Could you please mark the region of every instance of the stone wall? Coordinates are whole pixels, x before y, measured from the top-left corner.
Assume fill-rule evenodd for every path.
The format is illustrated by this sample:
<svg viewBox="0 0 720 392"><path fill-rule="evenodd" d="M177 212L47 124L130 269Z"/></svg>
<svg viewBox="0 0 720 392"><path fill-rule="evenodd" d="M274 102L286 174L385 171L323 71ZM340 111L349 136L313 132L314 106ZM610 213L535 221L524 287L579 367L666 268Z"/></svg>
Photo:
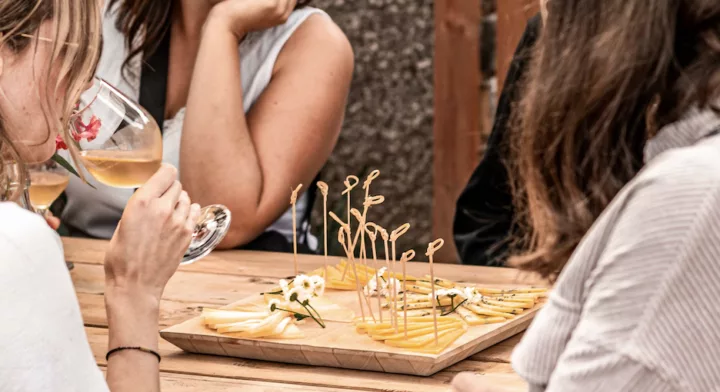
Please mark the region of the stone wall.
<svg viewBox="0 0 720 392"><path fill-rule="evenodd" d="M433 70L433 0L317 0L312 3L329 13L350 39L355 52L355 73L349 99L344 128L335 151L325 168L322 177L330 186L329 206L340 216L346 216L345 199L340 195L345 177L352 174L362 178L375 169L381 170L381 176L372 184L371 193L385 195L385 204L372 208L368 218L390 230L408 221L413 227L398 243L399 250L419 246L418 251L429 241L431 228L432 178ZM314 228L322 232L322 204L316 204ZM361 209L363 191L359 187L352 193L355 208ZM328 249L337 255L340 249L336 244L336 229L334 225Z"/></svg>
<svg viewBox="0 0 720 392"><path fill-rule="evenodd" d="M355 73L349 99L344 128L335 151L324 169L322 177L330 186L329 208L342 217L346 216L345 198L340 196L345 177L352 174L362 178L375 169L381 170L381 175L373 184L371 194L383 194L386 198L385 204L372 208L368 218L390 230L406 222L411 223L411 229L398 243L398 249L415 248L419 259L423 259L427 242L431 240L433 113L433 73L434 29L432 0L314 0L313 5L325 10L346 33L355 50ZM314 232L322 234L322 204L319 196L313 220ZM336 243L337 226L331 225L329 247L331 254L342 254L341 248ZM361 209L363 191L358 187L353 196L355 208ZM494 0L484 0L487 14L494 12ZM487 64L491 78L494 70L492 61ZM484 48L485 52L492 53L492 48ZM494 45L494 39L484 41Z"/></svg>

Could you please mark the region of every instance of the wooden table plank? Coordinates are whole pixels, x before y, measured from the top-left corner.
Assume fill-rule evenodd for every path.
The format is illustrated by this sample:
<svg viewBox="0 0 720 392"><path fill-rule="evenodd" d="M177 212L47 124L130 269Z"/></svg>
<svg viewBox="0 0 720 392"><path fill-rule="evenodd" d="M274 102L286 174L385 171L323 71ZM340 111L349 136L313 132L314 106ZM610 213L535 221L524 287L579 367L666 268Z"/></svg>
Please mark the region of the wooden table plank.
<svg viewBox="0 0 720 392"><path fill-rule="evenodd" d="M201 376L173 373L161 372L160 377L161 391L166 392L205 392L209 391L218 392L274 392L293 391L297 392L304 391L333 392L353 392L358 389L337 388L328 388L315 386L311 387L281 383L256 381L241 380L218 377ZM102 372L106 375L107 367L100 366Z"/></svg>
<svg viewBox="0 0 720 392"><path fill-rule="evenodd" d="M338 392L357 391L357 389L337 388L329 388L316 386L292 385L292 384L232 379L167 373L161 373L161 390L164 392L206 392L210 391L215 392L282 392L286 391L299 392L303 391L332 392Z"/></svg>
<svg viewBox="0 0 720 392"><path fill-rule="evenodd" d="M216 306L223 305L266 291L277 285L277 280L273 278L261 278L235 275L219 276L215 274L179 271L170 280L164 291L163 299L181 302L211 304ZM76 264L71 274L77 293L104 294L104 267L100 265L86 264Z"/></svg>
<svg viewBox="0 0 720 392"><path fill-rule="evenodd" d="M161 364L161 372L191 375L221 377L240 380L263 381L300 385L312 388L324 387L335 388L352 388L356 390L377 391L449 391L452 378L460 372L474 372L482 376L488 385L501 385L508 391L525 391L527 387L523 380L515 374L509 364L482 362L466 360L430 377L421 377L321 367L295 365L215 356L208 356L186 353L160 338L160 353L163 357ZM87 327L86 333L97 362L102 365L106 363L104 358L107 348L107 329Z"/></svg>
<svg viewBox="0 0 720 392"><path fill-rule="evenodd" d="M180 267L179 272L195 272L260 278L264 281L288 277L293 274L294 270L292 255L283 253L244 251L222 251L213 253L200 261L187 266ZM530 274L507 268L485 267L445 264L437 264L434 269L437 276L458 282L493 284L513 284L534 285L546 287L546 282ZM84 264L102 264L108 241L72 238L63 238L66 259L75 263ZM308 272L323 266L324 257L315 255L298 255L298 262L301 272ZM418 262L411 262L407 264L408 274L421 276L428 273L428 267L426 263ZM330 257L330 263L339 263L342 258L336 257Z"/></svg>
<svg viewBox="0 0 720 392"><path fill-rule="evenodd" d="M214 306L213 304L171 301L173 300L162 300L160 308L159 327L163 329L183 322L200 314L203 306ZM107 328L107 317L105 308L104 297L99 294L92 294L77 292L77 297L80 304L83 319L86 326Z"/></svg>
<svg viewBox="0 0 720 392"><path fill-rule="evenodd" d="M471 360L485 362L490 362L511 363L511 354L515 347L520 341L524 333L524 332L505 340L468 358Z"/></svg>

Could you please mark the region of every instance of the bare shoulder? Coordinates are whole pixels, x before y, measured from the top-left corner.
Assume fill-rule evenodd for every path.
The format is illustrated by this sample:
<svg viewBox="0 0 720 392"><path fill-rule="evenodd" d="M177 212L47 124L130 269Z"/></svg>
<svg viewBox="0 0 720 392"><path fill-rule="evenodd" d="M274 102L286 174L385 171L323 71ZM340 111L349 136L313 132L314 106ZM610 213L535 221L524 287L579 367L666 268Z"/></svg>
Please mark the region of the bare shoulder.
<svg viewBox="0 0 720 392"><path fill-rule="evenodd" d="M287 66L296 66L299 62L320 67L321 70L329 67L345 74L351 75L354 64L354 56L352 47L346 35L332 20L324 14L315 14L308 17L296 30L286 43L278 58L276 70L279 70Z"/></svg>

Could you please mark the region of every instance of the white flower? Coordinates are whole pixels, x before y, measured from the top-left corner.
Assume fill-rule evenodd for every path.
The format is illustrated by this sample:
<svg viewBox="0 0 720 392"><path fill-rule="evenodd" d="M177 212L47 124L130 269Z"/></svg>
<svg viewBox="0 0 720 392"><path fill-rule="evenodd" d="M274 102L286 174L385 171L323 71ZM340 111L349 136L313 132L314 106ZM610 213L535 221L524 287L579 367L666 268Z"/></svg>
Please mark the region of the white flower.
<svg viewBox="0 0 720 392"><path fill-rule="evenodd" d="M268 309L272 312L276 310L277 310L277 308L281 303L282 302L276 299L273 299L268 302Z"/></svg>
<svg viewBox="0 0 720 392"><path fill-rule="evenodd" d="M279 284L281 288L283 294L286 294L289 288L289 284L287 280L283 279L279 279Z"/></svg>
<svg viewBox="0 0 720 392"><path fill-rule="evenodd" d="M294 287L288 291L285 295L285 300L289 302L293 302L292 297L296 295L296 300L302 303L311 298L311 293L305 290L300 287Z"/></svg>
<svg viewBox="0 0 720 392"><path fill-rule="evenodd" d="M482 297L482 296L478 294L475 288L471 287L465 287L463 290L463 295L467 300L468 303L477 303Z"/></svg>
<svg viewBox="0 0 720 392"><path fill-rule="evenodd" d="M394 278L390 278L387 283L386 287L388 294L389 295L393 290L394 287L397 294L398 294L402 292L402 285L400 281Z"/></svg>
<svg viewBox="0 0 720 392"><path fill-rule="evenodd" d="M377 269L377 274L380 278L381 277L384 275L387 268L385 267L383 267L378 270Z"/></svg>
<svg viewBox="0 0 720 392"><path fill-rule="evenodd" d="M365 295L377 295L378 293L383 296L387 296L387 289L391 282L387 282L381 275L386 271L384 267L377 271L377 275L373 274L371 279L369 280L364 288Z"/></svg>
<svg viewBox="0 0 720 392"><path fill-rule="evenodd" d="M371 296L377 293L377 282L374 276L373 278L369 280L363 289L365 295L367 296Z"/></svg>
<svg viewBox="0 0 720 392"><path fill-rule="evenodd" d="M311 292L312 291L314 286L313 282L308 276L304 275L299 275L297 276L296 276L293 282L293 286L297 288L301 288L303 290Z"/></svg>
<svg viewBox="0 0 720 392"><path fill-rule="evenodd" d="M313 287L314 295L319 297L323 295L325 287L325 279L319 276L311 276L310 279L312 283Z"/></svg>
<svg viewBox="0 0 720 392"><path fill-rule="evenodd" d="M433 294L432 292L427 294L429 299L431 300L431 301L441 297L447 296L447 291L449 290L443 289L436 289L435 292L435 298L433 298Z"/></svg>
<svg viewBox="0 0 720 392"><path fill-rule="evenodd" d="M457 296L465 298L465 293L459 289L453 288L452 289L446 290L446 296L451 297L457 297Z"/></svg>
<svg viewBox="0 0 720 392"><path fill-rule="evenodd" d="M325 279L324 279L320 276L313 276L312 278L314 295L317 297L321 297L325 292Z"/></svg>

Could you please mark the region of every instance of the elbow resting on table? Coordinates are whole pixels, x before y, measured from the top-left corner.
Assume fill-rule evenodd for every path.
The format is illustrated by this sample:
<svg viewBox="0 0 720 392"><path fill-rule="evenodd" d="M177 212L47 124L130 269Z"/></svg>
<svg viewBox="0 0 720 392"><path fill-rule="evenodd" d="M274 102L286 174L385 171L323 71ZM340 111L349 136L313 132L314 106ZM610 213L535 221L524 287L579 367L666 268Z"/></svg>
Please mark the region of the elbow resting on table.
<svg viewBox="0 0 720 392"><path fill-rule="evenodd" d="M248 221L244 222L234 216L242 216L233 212L233 219L226 235L222 242L218 245L217 249L224 250L233 249L247 244L259 236L264 231L264 227L260 227L257 225L253 225L252 222L248 223Z"/></svg>

